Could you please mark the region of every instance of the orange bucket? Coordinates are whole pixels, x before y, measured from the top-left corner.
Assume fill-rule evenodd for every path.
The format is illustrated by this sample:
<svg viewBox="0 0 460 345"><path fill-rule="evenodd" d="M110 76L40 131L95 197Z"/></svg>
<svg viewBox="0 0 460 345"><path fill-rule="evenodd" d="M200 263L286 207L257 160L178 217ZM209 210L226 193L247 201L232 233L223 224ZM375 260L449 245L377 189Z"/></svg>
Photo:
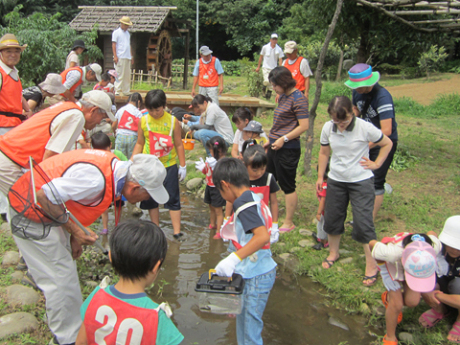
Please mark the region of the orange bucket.
<svg viewBox="0 0 460 345"><path fill-rule="evenodd" d="M185 150L193 150L195 142L195 140L191 139L186 139L189 133L188 131L184 139L182 139L183 145Z"/></svg>

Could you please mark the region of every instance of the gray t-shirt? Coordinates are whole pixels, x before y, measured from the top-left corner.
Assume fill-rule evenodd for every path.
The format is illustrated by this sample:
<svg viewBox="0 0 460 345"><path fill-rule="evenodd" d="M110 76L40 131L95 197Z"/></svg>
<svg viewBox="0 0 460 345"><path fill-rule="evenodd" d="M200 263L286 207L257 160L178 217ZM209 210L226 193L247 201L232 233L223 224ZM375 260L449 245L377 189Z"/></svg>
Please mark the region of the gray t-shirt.
<svg viewBox="0 0 460 345"><path fill-rule="evenodd" d="M230 121L226 113L216 104L209 102L206 111L206 117L205 124L210 126L214 126L216 132L222 135L225 141L230 145L233 143L234 135L232 126Z"/></svg>

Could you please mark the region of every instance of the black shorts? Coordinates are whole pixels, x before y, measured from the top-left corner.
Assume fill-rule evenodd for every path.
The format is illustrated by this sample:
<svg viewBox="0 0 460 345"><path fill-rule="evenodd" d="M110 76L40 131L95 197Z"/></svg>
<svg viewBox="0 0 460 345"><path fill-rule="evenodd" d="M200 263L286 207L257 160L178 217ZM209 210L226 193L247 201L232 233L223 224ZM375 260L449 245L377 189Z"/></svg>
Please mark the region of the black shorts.
<svg viewBox="0 0 460 345"><path fill-rule="evenodd" d="M268 146L268 162L266 171L273 174L279 185L285 194L290 194L296 191L296 177L297 169L301 153L301 149L286 148L282 148L278 150L272 150L271 146Z"/></svg>
<svg viewBox="0 0 460 345"><path fill-rule="evenodd" d="M348 203L351 201L353 217L353 225L352 238L358 242L363 243L369 243L369 241L376 239L376 236L373 219L373 212L375 195L374 192L374 182L372 178L357 182L351 183L335 181L328 177L327 184L326 202L324 218L325 220L323 230L330 235L340 235L344 233L344 223L346 219Z"/></svg>
<svg viewBox="0 0 460 345"><path fill-rule="evenodd" d="M169 199L167 203L164 204L164 208L174 211L181 210L180 197L180 192L178 176L178 169L177 164L166 168L167 174L163 184L169 195ZM146 210L154 209L159 207L159 204L152 198L141 202L140 207L141 209Z"/></svg>
<svg viewBox="0 0 460 345"><path fill-rule="evenodd" d="M222 207L226 205L226 200L222 198L221 194L217 187L211 187L207 185L205 191L204 199L204 203L209 204L213 207Z"/></svg>
<svg viewBox="0 0 460 345"><path fill-rule="evenodd" d="M393 146L386 159L382 165L379 169L373 171L374 177L375 195L383 195L385 191L384 186L386 180L386 176L394 157L395 152L397 148L397 141L393 141ZM380 151L380 147L374 147L369 152L369 159L374 162L377 157Z"/></svg>

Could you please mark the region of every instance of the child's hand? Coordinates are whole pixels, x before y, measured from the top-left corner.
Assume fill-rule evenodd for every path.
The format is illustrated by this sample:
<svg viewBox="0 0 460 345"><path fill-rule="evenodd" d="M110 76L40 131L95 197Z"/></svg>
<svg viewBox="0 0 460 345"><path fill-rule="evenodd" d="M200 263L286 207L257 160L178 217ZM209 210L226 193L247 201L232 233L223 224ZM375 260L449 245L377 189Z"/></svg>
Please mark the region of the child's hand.
<svg viewBox="0 0 460 345"><path fill-rule="evenodd" d="M216 272L218 276L229 277L231 277L234 271L237 264L241 262L241 259L233 252L226 258L220 261L218 265L215 268Z"/></svg>
<svg viewBox="0 0 460 345"><path fill-rule="evenodd" d="M198 160L195 164L196 169L200 171L201 172L203 171L205 167L205 163L201 157L199 162Z"/></svg>
<svg viewBox="0 0 460 345"><path fill-rule="evenodd" d="M316 214L316 218L318 221L319 223L321 220L321 214Z"/></svg>
<svg viewBox="0 0 460 345"><path fill-rule="evenodd" d="M318 194L322 192L323 188L322 187L323 182L323 178L318 178L317 182L316 183L316 190Z"/></svg>
<svg viewBox="0 0 460 345"><path fill-rule="evenodd" d="M212 170L213 169L214 169L217 163L217 160L213 157L207 157L206 159L206 163L208 163Z"/></svg>

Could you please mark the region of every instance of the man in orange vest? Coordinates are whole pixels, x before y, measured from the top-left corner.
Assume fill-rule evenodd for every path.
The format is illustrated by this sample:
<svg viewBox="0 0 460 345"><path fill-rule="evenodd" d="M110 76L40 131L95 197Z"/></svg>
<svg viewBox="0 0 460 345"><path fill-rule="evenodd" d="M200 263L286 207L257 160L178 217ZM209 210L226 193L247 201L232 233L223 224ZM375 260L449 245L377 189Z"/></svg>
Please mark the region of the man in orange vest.
<svg viewBox="0 0 460 345"><path fill-rule="evenodd" d="M210 97L213 103L219 105L218 95L222 94L224 86L223 79L224 70L219 59L211 55L212 53L208 46L202 46L200 49L201 58L196 62L193 73L194 78L191 95L193 98L196 94L195 91L197 83L199 86L199 92L197 93Z"/></svg>
<svg viewBox="0 0 460 345"><path fill-rule="evenodd" d="M62 216L65 212L59 205L64 201L68 210L86 227L92 224L110 205L114 200L124 196L131 204L152 198L161 203L166 203L170 197L163 185L167 170L155 155L141 154L134 156L132 161L120 162L115 155L108 151L87 149L66 152L43 161L39 166L52 183L53 187L41 179L36 169L34 176L37 201L45 212L55 218ZM23 255L35 282L45 295L48 324L55 337L50 344L74 344L81 325L80 309L82 298L77 269L75 261L82 253L82 244L94 244L97 237L88 227L89 237L71 220L51 227L48 234L41 221L50 220L42 214L38 215L32 212L21 214L25 207L21 199L33 203L33 195L29 192L31 188L31 175L28 171L12 187L9 196L11 207L12 224L16 224L21 218L27 225L25 229L12 227L14 238ZM80 240L86 238L85 243Z"/></svg>
<svg viewBox="0 0 460 345"><path fill-rule="evenodd" d="M297 81L296 88L304 93L305 97L308 99L309 90L310 86L310 78L313 74L309 66L308 60L298 55L297 45L295 41L288 41L285 45L284 53L285 53L287 58L282 65L290 70L293 78Z"/></svg>

